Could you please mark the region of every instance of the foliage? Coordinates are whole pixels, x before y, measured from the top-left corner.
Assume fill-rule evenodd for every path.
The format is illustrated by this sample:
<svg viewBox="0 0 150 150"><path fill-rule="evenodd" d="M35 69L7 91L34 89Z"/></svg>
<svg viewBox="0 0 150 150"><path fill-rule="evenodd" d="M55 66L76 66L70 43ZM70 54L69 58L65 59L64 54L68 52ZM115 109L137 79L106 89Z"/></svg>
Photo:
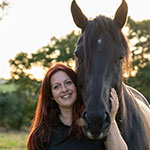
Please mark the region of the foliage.
<svg viewBox="0 0 150 150"><path fill-rule="evenodd" d="M128 25L130 29L128 35L128 39L129 37L130 41L132 41L134 42L132 46L132 55L133 63L132 61L133 67L133 71L137 66L140 69L144 67L147 63L148 61L149 63L149 58L146 58L146 56L150 55L150 20L138 21L137 22L133 21L129 16Z"/></svg>
<svg viewBox="0 0 150 150"><path fill-rule="evenodd" d="M144 94L144 95L149 101L150 103L150 75L149 77L150 73L150 20L138 21L137 22L133 20L129 17L128 24L127 24L129 28L128 37L130 41L131 44L132 42L132 50L131 48L132 56L132 71L133 71L137 74L134 76L130 76L128 82L129 84L137 89L142 93Z"/></svg>
<svg viewBox="0 0 150 150"><path fill-rule="evenodd" d="M35 65L43 67L43 69L45 69L49 68L50 64L54 62L63 62L68 64L69 66L74 58L74 51L77 40L79 35L76 35L73 30L73 32L72 32L64 37L58 39L55 37L51 38L51 42L46 46L44 46L35 53L33 53L30 55L29 55L26 53L22 52L18 54L17 54L15 58L10 60L9 62L11 67L12 68L11 73L12 78L16 79L20 79L26 77L30 78L34 78L33 75L27 73L26 71L29 69L30 69Z"/></svg>
<svg viewBox="0 0 150 150"><path fill-rule="evenodd" d="M22 111L24 106L22 103L22 99L19 100L14 93L0 93L0 120L1 126L5 126L7 128L18 128L18 130L21 126L23 117Z"/></svg>
<svg viewBox="0 0 150 150"><path fill-rule="evenodd" d="M133 77L131 76L128 81L129 85L130 84L138 90L143 94L144 94L144 95L149 101L150 103L150 63L147 63L147 65L140 69L138 73L137 73L135 77Z"/></svg>
<svg viewBox="0 0 150 150"><path fill-rule="evenodd" d="M24 79L17 80L16 83L13 83L17 85L15 90L10 92L8 90L7 92L1 91L0 94L0 126L2 126L8 128L20 129L22 126L23 125L29 125L29 123L33 117L34 112L35 110L38 94L37 95L39 88L39 82L35 81L35 82L30 80L29 78L22 78ZM11 86L12 84L12 83L10 84ZM15 81L10 81L13 82ZM9 86L9 84L7 85Z"/></svg>
<svg viewBox="0 0 150 150"><path fill-rule="evenodd" d="M16 87L17 88L15 84L6 84L8 83L0 85L0 91L4 93L16 91Z"/></svg>

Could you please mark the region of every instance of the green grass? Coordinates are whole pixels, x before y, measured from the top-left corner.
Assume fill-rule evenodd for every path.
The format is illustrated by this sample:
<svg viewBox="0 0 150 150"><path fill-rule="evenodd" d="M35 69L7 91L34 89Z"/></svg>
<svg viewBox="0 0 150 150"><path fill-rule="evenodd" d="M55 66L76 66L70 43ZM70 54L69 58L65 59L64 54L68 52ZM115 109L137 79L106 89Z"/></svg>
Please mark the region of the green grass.
<svg viewBox="0 0 150 150"><path fill-rule="evenodd" d="M16 85L14 84L2 84L4 85L0 85L0 91L3 91L4 93L7 92L12 92L16 90Z"/></svg>
<svg viewBox="0 0 150 150"><path fill-rule="evenodd" d="M27 150L26 146L28 135L28 133L27 132L19 131L9 131L7 132L0 132L0 150Z"/></svg>

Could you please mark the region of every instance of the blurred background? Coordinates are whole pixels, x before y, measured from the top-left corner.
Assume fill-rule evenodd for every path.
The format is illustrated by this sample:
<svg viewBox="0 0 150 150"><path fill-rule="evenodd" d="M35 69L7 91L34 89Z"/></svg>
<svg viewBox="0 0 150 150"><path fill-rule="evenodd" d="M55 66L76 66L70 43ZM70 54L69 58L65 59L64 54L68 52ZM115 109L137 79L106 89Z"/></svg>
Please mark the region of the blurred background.
<svg viewBox="0 0 150 150"><path fill-rule="evenodd" d="M75 69L75 63L74 48L75 50L77 40L80 34L80 30L75 25L72 18L70 10L71 0L0 0L0 150L25 150L28 133L34 114L39 94L40 86L42 80L49 66L56 61L63 62ZM140 91L147 99L150 103L150 15L149 11L150 1L146 0L139 1L135 0L126 0L129 6L128 21L123 30L124 34L128 37L131 54L131 64L129 73L123 73L124 82ZM76 0L79 5L88 18L93 18L100 14L113 18L116 10L119 6L122 0Z"/></svg>

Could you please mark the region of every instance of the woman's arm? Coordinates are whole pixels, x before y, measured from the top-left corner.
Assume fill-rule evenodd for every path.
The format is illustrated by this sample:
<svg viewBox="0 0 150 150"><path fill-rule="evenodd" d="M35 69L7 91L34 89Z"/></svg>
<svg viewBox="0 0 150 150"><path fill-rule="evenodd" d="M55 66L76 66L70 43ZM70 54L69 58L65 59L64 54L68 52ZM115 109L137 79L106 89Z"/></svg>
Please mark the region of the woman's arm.
<svg viewBox="0 0 150 150"><path fill-rule="evenodd" d="M111 106L112 106L111 109L111 124L107 138L106 143L105 141L105 146L107 150L128 150L128 149L127 145L121 135L117 124L115 119L119 106L118 97L116 91L113 89L111 89L111 98L110 96Z"/></svg>

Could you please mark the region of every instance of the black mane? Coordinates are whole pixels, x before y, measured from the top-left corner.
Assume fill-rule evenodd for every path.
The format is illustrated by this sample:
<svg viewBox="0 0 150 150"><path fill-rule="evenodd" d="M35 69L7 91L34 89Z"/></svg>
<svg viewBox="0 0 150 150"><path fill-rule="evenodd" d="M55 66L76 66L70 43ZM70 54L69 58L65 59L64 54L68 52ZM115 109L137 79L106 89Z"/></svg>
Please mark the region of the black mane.
<svg viewBox="0 0 150 150"><path fill-rule="evenodd" d="M113 39L114 42L117 43L120 48L123 52L125 57L124 58L124 65L122 66L126 66L123 68L127 70L129 65L129 56L130 52L127 39L126 37L121 31L117 25L114 20L105 16L100 15L95 18L96 19L90 20L89 20L86 28L83 35L83 49L86 49L86 51L84 51L86 59L90 62L90 57L92 53L91 49L94 49L94 47L96 44L98 37L101 34L99 33L103 33L107 38L111 40ZM92 46L91 44L92 42Z"/></svg>

